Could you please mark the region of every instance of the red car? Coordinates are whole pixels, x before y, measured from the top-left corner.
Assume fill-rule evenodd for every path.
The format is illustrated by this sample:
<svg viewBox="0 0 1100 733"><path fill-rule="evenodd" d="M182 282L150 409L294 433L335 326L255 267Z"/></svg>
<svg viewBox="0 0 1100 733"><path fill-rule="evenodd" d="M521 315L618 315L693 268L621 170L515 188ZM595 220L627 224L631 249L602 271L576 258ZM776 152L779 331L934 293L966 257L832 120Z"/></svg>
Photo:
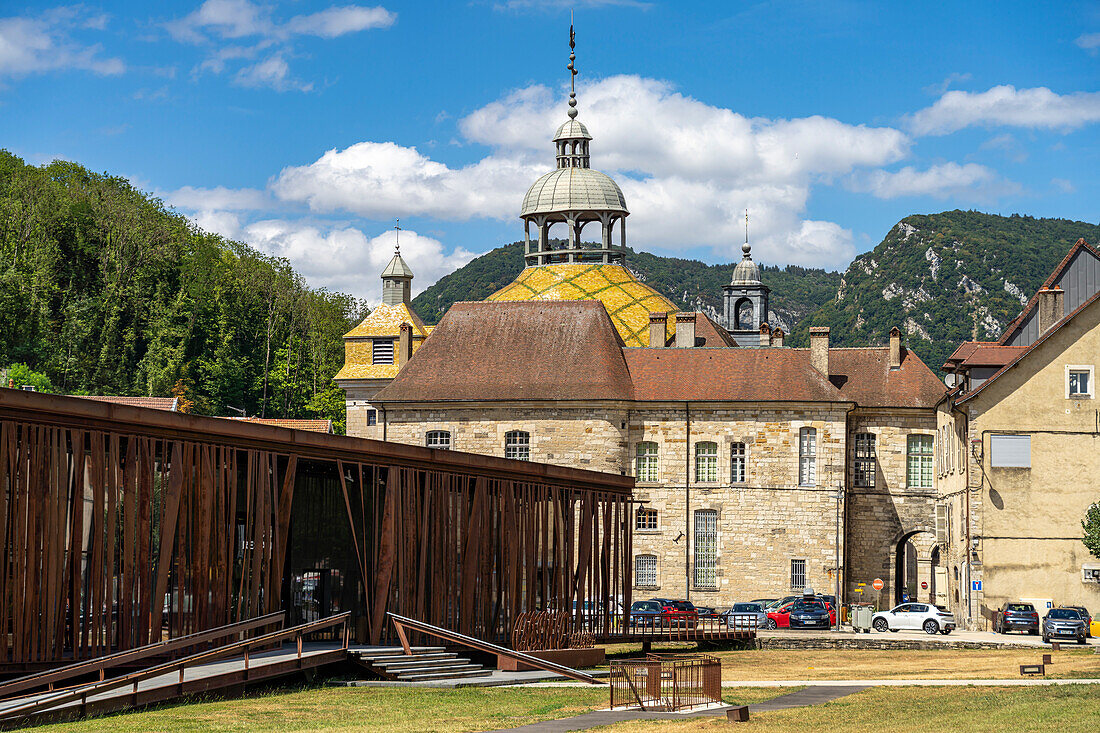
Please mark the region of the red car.
<svg viewBox="0 0 1100 733"><path fill-rule="evenodd" d="M798 601L792 601L781 606L767 613L767 620L764 625L764 629L790 628L790 617L792 609ZM835 625L836 618L834 607L830 604L825 604L829 611L830 625Z"/></svg>
<svg viewBox="0 0 1100 733"><path fill-rule="evenodd" d="M687 601L682 601L667 599L654 599L661 603L662 608L659 623L666 628L679 627L694 628L697 622L698 614L693 604Z"/></svg>

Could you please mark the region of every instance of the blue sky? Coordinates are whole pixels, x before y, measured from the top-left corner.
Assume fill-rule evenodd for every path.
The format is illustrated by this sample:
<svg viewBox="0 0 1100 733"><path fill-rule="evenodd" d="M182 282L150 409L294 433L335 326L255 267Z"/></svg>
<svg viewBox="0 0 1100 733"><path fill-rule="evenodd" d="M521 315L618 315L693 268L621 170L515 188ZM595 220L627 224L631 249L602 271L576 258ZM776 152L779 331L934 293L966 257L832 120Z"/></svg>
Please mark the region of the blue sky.
<svg viewBox="0 0 1100 733"><path fill-rule="evenodd" d="M314 284L378 300L378 274L392 250L394 218L402 219L402 249L417 275L417 291L487 249L523 236L517 209L528 184L554 164L549 137L566 112L569 9L576 13L580 118L593 132L593 166L616 177L630 206L629 238L635 248L723 263L739 256L742 211L751 209L754 256L767 263L844 267L855 254L872 248L902 216L959 208L1096 221L1100 187L1100 2L895 3L857 2L564 2L536 0L354 4L209 0L197 2L62 5L5 3L0 12L0 145L36 164L59 157L132 179L205 227L288 259Z"/></svg>

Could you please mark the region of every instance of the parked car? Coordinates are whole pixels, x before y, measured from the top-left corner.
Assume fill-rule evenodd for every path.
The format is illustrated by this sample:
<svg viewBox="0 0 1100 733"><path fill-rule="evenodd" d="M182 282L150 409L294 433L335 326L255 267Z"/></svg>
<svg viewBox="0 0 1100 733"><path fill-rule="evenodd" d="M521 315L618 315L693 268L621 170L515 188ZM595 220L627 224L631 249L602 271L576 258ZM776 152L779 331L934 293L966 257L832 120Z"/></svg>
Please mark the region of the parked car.
<svg viewBox="0 0 1100 733"><path fill-rule="evenodd" d="M785 628L789 628L789 619L790 613L795 601L791 601L780 606L765 609L767 620L763 628L768 629Z"/></svg>
<svg viewBox="0 0 1100 733"><path fill-rule="evenodd" d="M952 614L933 605L922 603L902 603L890 610L874 614L872 618L872 627L879 632L891 631L895 632L904 629L922 629L927 633L932 635L939 633L946 635L956 628L956 623Z"/></svg>
<svg viewBox="0 0 1100 733"><path fill-rule="evenodd" d="M771 611L801 598L801 596L789 595L772 601L765 606L765 611Z"/></svg>
<svg viewBox="0 0 1100 733"><path fill-rule="evenodd" d="M691 628L696 626L698 615L694 606L690 601L661 599L662 603L661 623L665 626L677 626Z"/></svg>
<svg viewBox="0 0 1100 733"><path fill-rule="evenodd" d="M759 604L763 608L774 602L778 600L774 598L764 598L760 599L753 599L747 602Z"/></svg>
<svg viewBox="0 0 1100 733"><path fill-rule="evenodd" d="M1042 637L1044 642L1049 642L1054 638L1073 638L1080 644L1086 644L1087 624L1085 618L1081 612L1073 608L1055 608L1048 611L1042 622Z"/></svg>
<svg viewBox="0 0 1100 733"><path fill-rule="evenodd" d="M698 619L717 619L719 616L714 607L702 607L696 606L695 608Z"/></svg>
<svg viewBox="0 0 1100 733"><path fill-rule="evenodd" d="M653 599L648 601L635 601L631 604L630 613L630 627L653 627L659 620L662 614L662 605Z"/></svg>
<svg viewBox="0 0 1100 733"><path fill-rule="evenodd" d="M816 598L798 600L793 603L790 610L788 624L790 629L801 628L830 628L835 622L835 612L831 606Z"/></svg>
<svg viewBox="0 0 1100 733"><path fill-rule="evenodd" d="M1040 631L1039 615L1031 603L1015 601L1010 601L1003 604L995 616L994 631L1000 634L1004 634L1014 631L1025 631L1032 635L1038 635Z"/></svg>
<svg viewBox="0 0 1100 733"><path fill-rule="evenodd" d="M1086 608L1082 606L1063 606L1063 608L1073 609L1080 612L1086 623L1086 637L1090 637L1092 636L1091 632L1092 616Z"/></svg>
<svg viewBox="0 0 1100 733"><path fill-rule="evenodd" d="M744 603L736 603L728 610L721 615L730 629L744 630L764 629L768 619L761 602L746 602Z"/></svg>

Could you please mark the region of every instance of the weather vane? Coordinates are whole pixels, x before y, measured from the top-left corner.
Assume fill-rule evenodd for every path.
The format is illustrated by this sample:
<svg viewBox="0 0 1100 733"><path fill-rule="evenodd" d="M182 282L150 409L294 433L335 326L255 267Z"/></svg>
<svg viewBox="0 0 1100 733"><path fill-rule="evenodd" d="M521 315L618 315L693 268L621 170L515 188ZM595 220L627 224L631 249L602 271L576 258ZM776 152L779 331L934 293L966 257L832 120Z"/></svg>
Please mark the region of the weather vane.
<svg viewBox="0 0 1100 733"><path fill-rule="evenodd" d="M395 255L400 255L399 234L401 230L399 225L399 217L395 221Z"/></svg>
<svg viewBox="0 0 1100 733"><path fill-rule="evenodd" d="M742 248L745 255L748 256L750 251L749 239L749 235L748 231L749 227L749 213L746 207L745 214L745 242Z"/></svg>
<svg viewBox="0 0 1100 733"><path fill-rule="evenodd" d="M570 48L571 50L567 67L571 74L571 92L570 94L568 116L572 119L576 119L578 113L575 89L575 78L578 72L575 67L575 34L573 22L573 14L571 10L570 39Z"/></svg>

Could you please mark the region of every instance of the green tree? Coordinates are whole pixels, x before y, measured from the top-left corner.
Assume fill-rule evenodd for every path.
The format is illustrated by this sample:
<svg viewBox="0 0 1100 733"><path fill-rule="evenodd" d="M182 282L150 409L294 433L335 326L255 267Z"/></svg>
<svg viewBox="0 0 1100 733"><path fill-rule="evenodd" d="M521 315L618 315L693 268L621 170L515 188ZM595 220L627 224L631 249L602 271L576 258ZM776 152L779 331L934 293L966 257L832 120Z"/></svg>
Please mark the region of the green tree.
<svg viewBox="0 0 1100 733"><path fill-rule="evenodd" d="M1091 505L1086 512L1082 525L1084 532L1083 542L1093 556L1100 558L1100 501Z"/></svg>
<svg viewBox="0 0 1100 733"><path fill-rule="evenodd" d="M6 370L7 375L2 386L7 387L10 383L16 390L25 386L33 386L36 391L50 393L57 391L47 374L33 370L24 363L17 363L9 366Z"/></svg>

